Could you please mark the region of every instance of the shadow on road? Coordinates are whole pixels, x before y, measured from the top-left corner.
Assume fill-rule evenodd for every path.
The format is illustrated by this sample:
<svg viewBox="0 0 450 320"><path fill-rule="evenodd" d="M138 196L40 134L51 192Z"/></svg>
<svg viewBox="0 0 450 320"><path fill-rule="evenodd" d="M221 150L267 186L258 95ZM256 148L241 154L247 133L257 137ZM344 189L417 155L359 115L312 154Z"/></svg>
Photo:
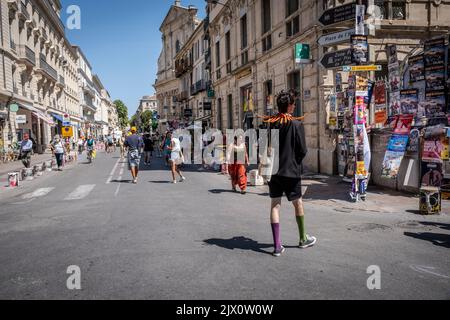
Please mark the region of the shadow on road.
<svg viewBox="0 0 450 320"><path fill-rule="evenodd" d="M272 254L272 252L266 251L261 249L272 248L274 245L266 244L262 244L249 238L241 236L239 237L234 237L230 239L212 239L204 240L205 245L213 245L230 250L247 250L265 254Z"/></svg>
<svg viewBox="0 0 450 320"><path fill-rule="evenodd" d="M439 223L435 222L426 222L424 221L419 223L423 224L421 225L436 227L446 230L450 230L450 224Z"/></svg>
<svg viewBox="0 0 450 320"><path fill-rule="evenodd" d="M117 180L111 180L111 183L130 183L133 181L131 180L119 180L115 179Z"/></svg>
<svg viewBox="0 0 450 320"><path fill-rule="evenodd" d="M446 234L428 233L417 233L405 232L404 235L410 237L417 239L428 241L437 246L441 246L446 248L450 248L450 235Z"/></svg>
<svg viewBox="0 0 450 320"><path fill-rule="evenodd" d="M160 184L169 184L172 182L168 181L149 181L149 183Z"/></svg>

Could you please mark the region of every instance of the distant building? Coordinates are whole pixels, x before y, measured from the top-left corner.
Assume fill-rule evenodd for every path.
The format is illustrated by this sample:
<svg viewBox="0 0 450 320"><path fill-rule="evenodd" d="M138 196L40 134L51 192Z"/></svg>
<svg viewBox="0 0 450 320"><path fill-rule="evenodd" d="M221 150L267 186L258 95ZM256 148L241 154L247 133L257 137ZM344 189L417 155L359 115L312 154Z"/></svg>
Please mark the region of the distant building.
<svg viewBox="0 0 450 320"><path fill-rule="evenodd" d="M144 96L140 101L139 107L138 108L137 113L140 114L146 111L158 111L158 101L156 97L157 96Z"/></svg>

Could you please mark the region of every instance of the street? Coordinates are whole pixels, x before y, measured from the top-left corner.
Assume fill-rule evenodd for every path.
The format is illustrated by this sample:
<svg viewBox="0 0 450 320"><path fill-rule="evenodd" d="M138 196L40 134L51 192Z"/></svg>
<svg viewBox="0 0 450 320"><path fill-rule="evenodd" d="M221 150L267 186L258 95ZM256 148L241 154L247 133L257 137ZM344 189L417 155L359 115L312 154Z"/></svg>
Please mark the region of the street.
<svg viewBox="0 0 450 320"><path fill-rule="evenodd" d="M110 155L101 152L93 165L86 164L84 158L63 172L52 172L13 190L2 187L0 194L0 284L0 299L252 299L450 299L450 217L448 213L437 216L421 216L407 211L381 212L336 209L334 202L323 199L316 201L318 194L305 195L308 232L318 238L317 246L306 250L297 249L298 235L292 208L285 201L282 209L281 236L288 251L279 258L272 257L273 244L269 221L269 200L267 187L250 187L246 196L230 192L229 179L215 172L199 172L193 167L186 167L187 182L174 185L169 183L171 177L160 159L154 158L151 166L145 167L142 162L138 185L133 185L126 164L116 154ZM81 271L81 290L69 290L66 285L68 266L79 266ZM381 290L369 290L367 286L368 268L374 265L381 269Z"/></svg>

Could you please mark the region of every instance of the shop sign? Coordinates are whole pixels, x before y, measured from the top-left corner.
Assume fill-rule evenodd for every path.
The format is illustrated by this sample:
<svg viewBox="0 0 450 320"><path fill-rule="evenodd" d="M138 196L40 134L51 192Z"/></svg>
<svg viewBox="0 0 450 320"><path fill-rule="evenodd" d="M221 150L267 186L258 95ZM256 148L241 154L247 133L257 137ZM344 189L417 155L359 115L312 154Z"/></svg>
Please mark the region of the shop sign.
<svg viewBox="0 0 450 320"><path fill-rule="evenodd" d="M19 124L26 124L27 122L26 115L16 115L16 123Z"/></svg>
<svg viewBox="0 0 450 320"><path fill-rule="evenodd" d="M20 107L16 104L11 104L10 107L9 106L11 112L18 112L19 108Z"/></svg>

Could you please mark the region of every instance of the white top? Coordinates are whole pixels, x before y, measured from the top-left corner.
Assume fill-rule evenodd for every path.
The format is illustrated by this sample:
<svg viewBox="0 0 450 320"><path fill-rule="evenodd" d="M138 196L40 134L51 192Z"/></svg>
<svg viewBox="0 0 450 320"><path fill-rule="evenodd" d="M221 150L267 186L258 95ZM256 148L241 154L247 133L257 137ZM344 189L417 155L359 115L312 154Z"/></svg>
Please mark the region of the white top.
<svg viewBox="0 0 450 320"><path fill-rule="evenodd" d="M61 141L57 143L54 143L54 147L55 151L56 154L60 154L64 153L64 147L62 142Z"/></svg>
<svg viewBox="0 0 450 320"><path fill-rule="evenodd" d="M177 138L172 138L172 140L171 141L173 145L172 152L180 152L181 150L181 144L179 139Z"/></svg>

